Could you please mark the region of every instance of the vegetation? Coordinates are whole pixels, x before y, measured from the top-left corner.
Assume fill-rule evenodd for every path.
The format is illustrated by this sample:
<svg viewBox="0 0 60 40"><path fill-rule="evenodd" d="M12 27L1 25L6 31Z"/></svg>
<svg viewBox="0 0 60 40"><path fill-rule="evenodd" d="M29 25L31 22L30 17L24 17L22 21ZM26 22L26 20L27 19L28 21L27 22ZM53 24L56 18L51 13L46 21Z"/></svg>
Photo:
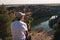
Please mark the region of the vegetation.
<svg viewBox="0 0 60 40"><path fill-rule="evenodd" d="M8 35L11 35L10 29L11 17L9 17L7 7L5 5L1 5L3 6L0 6L0 38L3 40L8 40L6 38L10 36Z"/></svg>
<svg viewBox="0 0 60 40"><path fill-rule="evenodd" d="M8 10L14 10L15 9L17 11L23 11L24 8L29 9L30 9L32 13L31 17L34 19L32 23L31 22L32 28L35 24L36 25L49 19L51 16L56 15L57 15L57 11L58 13L60 9L60 6L54 6L42 5L24 5L24 6L12 7L8 7ZM28 11L28 10L27 9L27 11ZM37 15L38 15L38 16L37 17Z"/></svg>
<svg viewBox="0 0 60 40"><path fill-rule="evenodd" d="M59 11L58 18L56 25L57 25L56 28L57 29L54 35L54 39L52 40L60 40L60 14L59 16L60 13Z"/></svg>

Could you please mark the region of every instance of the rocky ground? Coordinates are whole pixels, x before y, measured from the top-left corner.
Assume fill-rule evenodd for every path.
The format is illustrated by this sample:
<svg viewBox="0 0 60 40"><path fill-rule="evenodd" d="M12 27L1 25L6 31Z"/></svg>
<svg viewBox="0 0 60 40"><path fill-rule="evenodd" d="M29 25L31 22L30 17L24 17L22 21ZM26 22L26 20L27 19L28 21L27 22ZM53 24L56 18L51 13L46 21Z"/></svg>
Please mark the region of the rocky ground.
<svg viewBox="0 0 60 40"><path fill-rule="evenodd" d="M52 40L53 38L53 36L54 32L52 31L48 31L50 32L39 32L41 33L34 32L32 35L32 40Z"/></svg>

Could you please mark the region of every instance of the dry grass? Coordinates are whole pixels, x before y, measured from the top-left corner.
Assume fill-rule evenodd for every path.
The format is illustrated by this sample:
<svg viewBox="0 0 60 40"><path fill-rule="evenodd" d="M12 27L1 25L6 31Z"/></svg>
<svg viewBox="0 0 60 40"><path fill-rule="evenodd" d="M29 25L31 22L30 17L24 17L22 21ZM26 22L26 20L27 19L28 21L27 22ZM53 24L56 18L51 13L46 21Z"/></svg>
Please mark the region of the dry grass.
<svg viewBox="0 0 60 40"><path fill-rule="evenodd" d="M45 32L41 32L39 33L34 32L36 33L33 33L32 38L32 40L52 40L52 36L47 36L49 35Z"/></svg>

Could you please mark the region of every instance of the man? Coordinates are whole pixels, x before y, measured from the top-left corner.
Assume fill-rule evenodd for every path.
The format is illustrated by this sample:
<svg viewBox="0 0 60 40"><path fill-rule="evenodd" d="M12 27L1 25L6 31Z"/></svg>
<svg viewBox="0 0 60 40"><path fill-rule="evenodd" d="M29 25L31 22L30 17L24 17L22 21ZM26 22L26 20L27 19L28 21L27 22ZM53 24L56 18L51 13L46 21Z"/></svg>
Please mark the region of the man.
<svg viewBox="0 0 60 40"><path fill-rule="evenodd" d="M24 24L24 18L25 14L21 12L17 12L19 13L16 13L16 16L17 20L13 22L12 22L11 26L12 36L13 40L25 40L26 36L24 35L26 34L28 29L27 30L27 26L25 22Z"/></svg>

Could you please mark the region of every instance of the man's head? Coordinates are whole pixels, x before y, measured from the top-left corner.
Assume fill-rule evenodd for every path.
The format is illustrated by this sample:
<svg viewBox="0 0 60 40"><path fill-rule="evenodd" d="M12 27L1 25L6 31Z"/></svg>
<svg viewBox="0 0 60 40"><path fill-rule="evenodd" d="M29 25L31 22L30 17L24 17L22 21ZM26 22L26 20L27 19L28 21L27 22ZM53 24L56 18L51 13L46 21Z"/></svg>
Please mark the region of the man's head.
<svg viewBox="0 0 60 40"><path fill-rule="evenodd" d="M19 20L24 21L24 19L25 13L19 12L16 13L16 18Z"/></svg>

